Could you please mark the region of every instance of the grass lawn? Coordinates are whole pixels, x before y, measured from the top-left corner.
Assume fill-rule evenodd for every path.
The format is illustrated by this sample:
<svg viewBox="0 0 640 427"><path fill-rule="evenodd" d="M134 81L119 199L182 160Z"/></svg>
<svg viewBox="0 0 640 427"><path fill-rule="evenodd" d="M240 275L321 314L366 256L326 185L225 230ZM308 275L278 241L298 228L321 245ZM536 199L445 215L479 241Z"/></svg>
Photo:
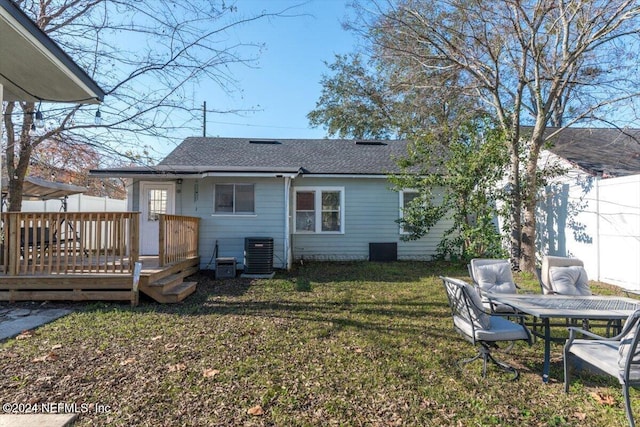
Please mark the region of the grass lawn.
<svg viewBox="0 0 640 427"><path fill-rule="evenodd" d="M311 263L277 275L273 280L215 280L203 274L197 276L199 290L180 305L160 305L144 299L138 307L105 303L77 304L75 313L0 345L0 401L28 404L56 402L85 405L76 425L159 426L273 425L278 426L382 425L449 426L495 425L510 426L626 426L621 389L615 379L583 375L575 378L569 394L563 393L561 344L553 345L551 383L541 383L543 344L540 340L530 347L519 342L510 353L497 356L521 369L518 381L490 366L486 380L482 378L480 361L458 369L455 361L475 354L472 346L454 331L440 275L468 278L465 266L423 262L363 263ZM540 292L536 281L531 277L516 276L523 287ZM596 293L613 293L615 289L605 285L591 284ZM634 389L633 404L639 408L640 400Z"/></svg>

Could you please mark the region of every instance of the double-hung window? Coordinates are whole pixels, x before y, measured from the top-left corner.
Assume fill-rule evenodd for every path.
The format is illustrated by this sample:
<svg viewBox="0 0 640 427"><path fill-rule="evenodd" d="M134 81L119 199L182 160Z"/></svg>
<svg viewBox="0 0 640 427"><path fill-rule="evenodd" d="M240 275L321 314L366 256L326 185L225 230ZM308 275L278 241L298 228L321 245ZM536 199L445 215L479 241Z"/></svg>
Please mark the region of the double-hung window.
<svg viewBox="0 0 640 427"><path fill-rule="evenodd" d="M254 189L254 184L215 184L214 207L214 212L218 214L251 214L255 213Z"/></svg>
<svg viewBox="0 0 640 427"><path fill-rule="evenodd" d="M295 232L300 233L344 233L344 188L340 187L297 187L295 191L294 199L295 213L294 211Z"/></svg>
<svg viewBox="0 0 640 427"><path fill-rule="evenodd" d="M405 211L409 208L414 200L420 197L420 193L416 190L403 190L399 192L400 198L400 219L403 220ZM400 232L402 234L409 234L410 231L408 230L401 223Z"/></svg>

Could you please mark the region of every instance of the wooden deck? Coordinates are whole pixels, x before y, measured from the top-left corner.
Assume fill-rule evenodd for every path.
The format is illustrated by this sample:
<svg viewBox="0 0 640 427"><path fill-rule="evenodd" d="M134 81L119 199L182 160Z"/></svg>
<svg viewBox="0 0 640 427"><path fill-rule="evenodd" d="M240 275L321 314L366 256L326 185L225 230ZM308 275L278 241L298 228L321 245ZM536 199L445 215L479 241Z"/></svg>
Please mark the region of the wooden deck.
<svg viewBox="0 0 640 427"><path fill-rule="evenodd" d="M198 218L171 215L161 216L161 255L154 257L138 256L138 213L125 212L120 213L2 213L2 230L5 236L0 253L0 301L51 300L87 301L92 300L129 301L134 305L138 303L138 292L142 292L161 303L172 303L181 301L196 290L196 282L184 282L184 278L198 272L199 258L197 254ZM135 262L142 262L142 270L137 290L133 287Z"/></svg>
<svg viewBox="0 0 640 427"><path fill-rule="evenodd" d="M196 282L184 282L185 278L199 272L199 257L191 258L160 267L158 257L141 257L142 269L137 293L133 288L133 275L128 273L98 273L84 272L80 274L41 274L14 276L0 276L0 301L124 301L128 301L133 305L137 305L139 297L138 292L142 292L157 301L163 303L171 303L180 302L196 290Z"/></svg>

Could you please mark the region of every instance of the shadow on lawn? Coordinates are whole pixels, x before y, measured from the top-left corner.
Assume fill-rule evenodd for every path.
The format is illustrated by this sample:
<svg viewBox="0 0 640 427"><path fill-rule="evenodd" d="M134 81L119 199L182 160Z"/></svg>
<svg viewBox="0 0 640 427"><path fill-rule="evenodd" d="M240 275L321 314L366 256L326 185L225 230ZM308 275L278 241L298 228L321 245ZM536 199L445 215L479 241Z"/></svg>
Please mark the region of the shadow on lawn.
<svg viewBox="0 0 640 427"><path fill-rule="evenodd" d="M311 262L307 261L303 264L294 264L291 271L281 273L286 276L295 277L301 276L313 282L324 283L339 281L359 281L390 282L397 283L418 282L422 279L429 277L436 277L442 275L467 275L467 269L466 264L443 261L405 261L383 262L358 261L344 262Z"/></svg>
<svg viewBox="0 0 640 427"><path fill-rule="evenodd" d="M318 286L318 275L326 276L328 270L334 275L340 268L334 269L334 262L329 269L327 263L323 263L321 268L310 270L306 268L277 274L275 282L257 283L252 279L241 278L216 280L213 272L202 271L188 279L198 281L197 291L180 304L159 304L141 294L138 307L101 303L88 305L85 310L119 310L126 311L163 313L184 316L229 315L281 319L330 325L328 329L339 329L352 328L369 331L410 333L417 337L446 338L455 333L450 322L450 312L443 293L441 298L427 301L423 295L415 300L395 296L390 300L364 296L372 300L362 300L362 295L350 296L347 289L346 295L327 295L314 293L312 287ZM354 279L352 264L348 269L351 273L333 281L345 281L345 288L352 282L367 280L380 283L380 275L369 272L366 278ZM268 289L252 297L246 296L250 289L258 285ZM415 272L415 281L424 276L426 269L410 269ZM436 325L444 323L452 328L445 330ZM272 284L275 292L271 295L268 287ZM405 273L409 270L405 264L401 267ZM397 279L388 278L388 282L397 282ZM405 281L411 280L405 275Z"/></svg>

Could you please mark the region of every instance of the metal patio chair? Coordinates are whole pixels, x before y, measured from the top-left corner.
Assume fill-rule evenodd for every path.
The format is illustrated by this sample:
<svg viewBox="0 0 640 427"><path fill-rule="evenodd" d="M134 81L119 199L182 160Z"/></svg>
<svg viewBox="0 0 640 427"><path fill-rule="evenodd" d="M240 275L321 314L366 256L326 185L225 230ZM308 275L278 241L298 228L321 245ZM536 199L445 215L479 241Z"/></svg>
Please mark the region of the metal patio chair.
<svg viewBox="0 0 640 427"><path fill-rule="evenodd" d="M580 259L574 258L554 256L544 256L542 262L539 279L541 288L543 294L578 295L588 296L592 294L588 282L587 274L584 268L584 263Z"/></svg>
<svg viewBox="0 0 640 427"><path fill-rule="evenodd" d="M570 364L579 359L588 366L595 368L597 372L607 374L618 379L622 387L625 404L625 411L630 426L634 427L635 423L630 401L629 388L640 386L640 350L638 346L640 339L640 309L628 317L620 334L614 337L606 338L583 329L573 327L569 328L570 334L564 348L564 384L565 392L569 393L570 375ZM591 339L577 339L578 334Z"/></svg>
<svg viewBox="0 0 640 427"><path fill-rule="evenodd" d="M468 270L474 286L477 287L480 293L484 307L493 312L500 313L513 313L514 311L512 307L502 304L498 304L492 303L486 295L488 293L501 293L516 294L518 287L514 280L512 273L511 264L508 259L473 258L468 265Z"/></svg>
<svg viewBox="0 0 640 427"><path fill-rule="evenodd" d="M515 367L494 358L491 353L491 349L498 348L497 342L511 342L523 340L531 344L531 336L529 330L522 324L515 323L499 315L491 315L484 310L481 299L476 290L469 284L461 280L441 276L445 288L453 318L454 328L468 341L478 348L478 354L471 358L462 360L457 363L461 366L481 358L483 362L483 377L486 377L487 364L489 360L501 369L514 374L514 380L518 378L519 374Z"/></svg>

